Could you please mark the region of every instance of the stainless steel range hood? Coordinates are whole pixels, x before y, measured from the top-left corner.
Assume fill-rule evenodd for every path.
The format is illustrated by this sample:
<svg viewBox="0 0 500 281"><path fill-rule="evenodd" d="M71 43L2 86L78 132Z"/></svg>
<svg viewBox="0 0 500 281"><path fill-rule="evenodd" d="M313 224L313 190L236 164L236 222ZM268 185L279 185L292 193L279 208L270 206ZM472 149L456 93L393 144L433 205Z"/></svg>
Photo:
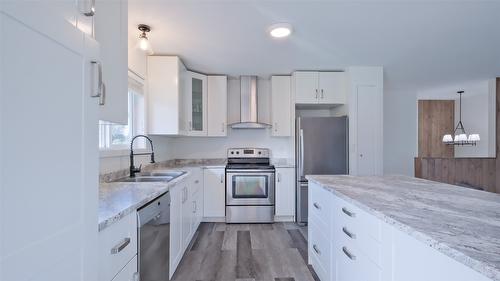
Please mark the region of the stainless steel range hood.
<svg viewBox="0 0 500 281"><path fill-rule="evenodd" d="M258 107L257 84L257 76L240 76L240 121L232 124L230 124L231 128L236 129L263 129L271 127L271 125L263 123L258 123Z"/></svg>

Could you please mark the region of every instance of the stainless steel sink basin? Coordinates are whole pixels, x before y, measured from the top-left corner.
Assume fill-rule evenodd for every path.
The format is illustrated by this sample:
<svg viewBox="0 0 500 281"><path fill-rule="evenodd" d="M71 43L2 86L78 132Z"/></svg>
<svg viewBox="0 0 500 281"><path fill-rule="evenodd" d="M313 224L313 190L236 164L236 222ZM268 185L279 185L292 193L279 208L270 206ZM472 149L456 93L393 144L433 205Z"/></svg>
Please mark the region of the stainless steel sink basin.
<svg viewBox="0 0 500 281"><path fill-rule="evenodd" d="M174 178L182 175L186 172L183 171L156 171L151 172L142 172L137 175L137 176L154 177L174 177Z"/></svg>
<svg viewBox="0 0 500 281"><path fill-rule="evenodd" d="M161 176L163 177L157 176L137 176L133 178L127 177L129 178L123 178L116 181L120 182L168 182L175 178L174 177L168 176Z"/></svg>
<svg viewBox="0 0 500 281"><path fill-rule="evenodd" d="M178 177L186 173L187 172L181 171L160 171L156 172L143 172L135 175L137 176L132 178L128 177L116 180L116 182L169 182Z"/></svg>

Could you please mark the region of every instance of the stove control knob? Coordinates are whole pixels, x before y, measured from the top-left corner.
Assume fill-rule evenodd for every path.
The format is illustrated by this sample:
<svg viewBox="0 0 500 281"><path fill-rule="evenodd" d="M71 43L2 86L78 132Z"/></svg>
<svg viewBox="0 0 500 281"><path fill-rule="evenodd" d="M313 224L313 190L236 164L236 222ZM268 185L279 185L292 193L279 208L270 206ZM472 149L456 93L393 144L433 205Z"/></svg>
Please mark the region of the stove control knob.
<svg viewBox="0 0 500 281"><path fill-rule="evenodd" d="M261 150L260 152L259 150L258 154L262 154Z"/></svg>
<svg viewBox="0 0 500 281"><path fill-rule="evenodd" d="M234 154L234 151L231 151L231 154Z"/></svg>
<svg viewBox="0 0 500 281"><path fill-rule="evenodd" d="M239 154L239 151L237 151L236 154Z"/></svg>

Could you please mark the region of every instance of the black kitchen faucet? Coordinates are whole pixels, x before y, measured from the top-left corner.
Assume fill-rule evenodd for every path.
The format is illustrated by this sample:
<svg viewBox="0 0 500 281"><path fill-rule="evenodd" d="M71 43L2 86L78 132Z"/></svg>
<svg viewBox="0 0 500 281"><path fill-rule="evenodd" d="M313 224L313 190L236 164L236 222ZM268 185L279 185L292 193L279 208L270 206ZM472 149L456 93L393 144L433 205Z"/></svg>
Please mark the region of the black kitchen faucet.
<svg viewBox="0 0 500 281"><path fill-rule="evenodd" d="M152 140L148 137L144 135L136 135L136 136L132 138L130 148L130 177L135 177L135 174L140 172L141 171L142 163L137 169L134 165L134 156L137 155L150 155L151 157L150 163L155 163L154 156L154 150ZM134 155L133 148L133 144L135 140L136 139L140 137L145 138L149 141L151 148L151 152L145 153L135 153Z"/></svg>

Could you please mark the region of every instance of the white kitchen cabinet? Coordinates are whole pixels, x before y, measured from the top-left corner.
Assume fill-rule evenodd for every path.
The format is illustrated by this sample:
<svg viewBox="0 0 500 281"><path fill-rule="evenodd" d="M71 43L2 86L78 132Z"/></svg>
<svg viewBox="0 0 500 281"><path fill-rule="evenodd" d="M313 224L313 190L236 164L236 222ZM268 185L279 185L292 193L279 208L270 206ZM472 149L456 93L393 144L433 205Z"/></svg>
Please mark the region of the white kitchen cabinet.
<svg viewBox="0 0 500 281"><path fill-rule="evenodd" d="M188 126L187 135L190 136L207 136L207 96L208 98L207 89L207 76L205 75L190 71L187 71L186 81L185 104L186 105L185 112L185 120L187 120L187 128Z"/></svg>
<svg viewBox="0 0 500 281"><path fill-rule="evenodd" d="M224 221L225 217L225 168L208 168L204 170L204 190L203 194L204 200L203 199L204 217L204 221Z"/></svg>
<svg viewBox="0 0 500 281"><path fill-rule="evenodd" d="M323 104L345 104L347 101L347 97L346 76L344 72L319 72L319 84L318 91L319 89L318 103Z"/></svg>
<svg viewBox="0 0 500 281"><path fill-rule="evenodd" d="M207 111L208 115L207 135L210 137L216 137L227 136L227 76L211 76L209 75L207 79L208 87L208 107Z"/></svg>
<svg viewBox="0 0 500 281"><path fill-rule="evenodd" d="M149 56L147 64L148 80L148 133L152 135L183 135L187 133L187 124L185 110L185 94L187 71L181 60L175 56Z"/></svg>
<svg viewBox="0 0 500 281"><path fill-rule="evenodd" d="M192 222L194 217L193 210L193 203L190 196L188 182L182 185L182 209L181 211L182 215L181 222L182 228L181 232L182 242L182 251L183 253L188 246L192 236Z"/></svg>
<svg viewBox="0 0 500 281"><path fill-rule="evenodd" d="M189 194L191 203L192 205L192 209L193 217L191 221L191 235L194 235L200 224L202 220L203 216L203 169L197 168L193 168L191 171L191 177L189 190L190 190Z"/></svg>
<svg viewBox="0 0 500 281"><path fill-rule="evenodd" d="M128 122L128 40L128 5L126 0L115 1L101 0L97 0L95 3L96 12L94 18L95 39L100 43L100 52L102 68L102 76L105 87L105 103L99 109L99 119L102 120L126 125Z"/></svg>
<svg viewBox="0 0 500 281"><path fill-rule="evenodd" d="M348 72L349 78L349 86L351 94L349 99L349 138L350 142L349 149L349 174L354 175L383 175L383 71L382 67L351 67Z"/></svg>
<svg viewBox="0 0 500 281"><path fill-rule="evenodd" d="M276 194L275 199L276 197L275 214L279 220L289 220L293 221L295 213L295 168L276 168L276 187L275 185Z"/></svg>
<svg viewBox="0 0 500 281"><path fill-rule="evenodd" d="M183 189L183 185L176 185L169 190L171 203L170 204L170 268L169 276L171 279L175 271L182 258L184 250L183 248L182 229L182 221Z"/></svg>
<svg viewBox="0 0 500 281"><path fill-rule="evenodd" d="M329 72L307 71L298 71L293 73L292 79L295 84L295 104L326 104L330 105L341 104L345 104L347 100L346 73L342 72Z"/></svg>
<svg viewBox="0 0 500 281"><path fill-rule="evenodd" d="M99 61L99 46L97 42L80 31L66 16L74 17L78 12L75 1L0 1L0 72L0 167L2 171L0 186L1 197L0 226L0 280L49 280L53 281L74 280L97 280L97 255L98 166L98 99L90 97L98 86L92 78L97 73L91 61ZM33 136L72 136L54 146L54 137L37 137Z"/></svg>
<svg viewBox="0 0 500 281"><path fill-rule="evenodd" d="M271 136L283 136L287 137L291 136L291 128L292 124L291 111L291 76L271 76L271 109L272 129Z"/></svg>
<svg viewBox="0 0 500 281"><path fill-rule="evenodd" d="M293 73L293 81L295 84L295 104L316 104L318 101L318 72L312 71L299 71Z"/></svg>
<svg viewBox="0 0 500 281"><path fill-rule="evenodd" d="M111 281L127 264L127 263L137 255L137 216L136 212L132 212L125 217L99 232L98 251L99 249L99 281Z"/></svg>
<svg viewBox="0 0 500 281"><path fill-rule="evenodd" d="M138 255L134 256L132 260L130 260L128 264L114 277L112 281L137 281L138 279L138 271L137 256Z"/></svg>

